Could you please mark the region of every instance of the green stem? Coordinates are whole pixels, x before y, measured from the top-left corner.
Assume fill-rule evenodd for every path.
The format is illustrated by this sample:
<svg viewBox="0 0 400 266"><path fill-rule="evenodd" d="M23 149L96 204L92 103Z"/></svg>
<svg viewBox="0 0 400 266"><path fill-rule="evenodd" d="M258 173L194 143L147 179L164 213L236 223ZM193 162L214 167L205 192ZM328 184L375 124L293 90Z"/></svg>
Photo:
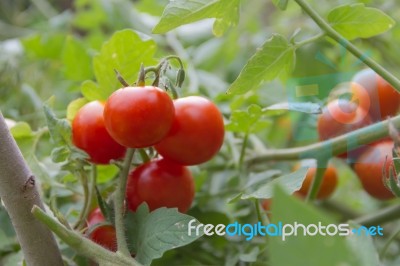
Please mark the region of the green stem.
<svg viewBox="0 0 400 266"><path fill-rule="evenodd" d="M250 166L255 164L264 163L269 160L296 160L310 158L327 158L342 154L350 150L353 150L363 145L366 145L388 136L389 132L388 125L389 127L389 119L384 121L370 125L343 135L324 141L305 146L293 148L273 150L269 150L257 156L251 158L246 161L246 165ZM395 128L400 128L400 115L390 119L390 123L392 123Z"/></svg>
<svg viewBox="0 0 400 266"><path fill-rule="evenodd" d="M72 248L81 254L102 265L125 265L140 266L141 264L129 256L125 256L119 253L114 253L98 245L74 231L66 229L62 224L55 220L38 207L35 205L32 209L32 214L52 231L63 241Z"/></svg>
<svg viewBox="0 0 400 266"><path fill-rule="evenodd" d="M82 168L80 171L79 169L76 173L79 177L83 190L83 194L84 200L83 207L80 213L77 221L73 227L75 229L81 229L84 224L85 218L85 211L90 200L89 199L89 192L88 179L86 174L84 170Z"/></svg>
<svg viewBox="0 0 400 266"><path fill-rule="evenodd" d="M331 25L324 20L306 1L302 0L295 0L296 3L302 8L304 12L308 14L321 29L330 37L367 65L388 82L398 91L400 92L400 80L398 79L388 71L368 56L361 51L349 41L345 38L339 33L331 27Z"/></svg>
<svg viewBox="0 0 400 266"><path fill-rule="evenodd" d="M294 48L298 48L310 43L312 43L326 36L326 34L327 33L324 32L320 33L307 39L302 41L296 42L294 46L296 47Z"/></svg>
<svg viewBox="0 0 400 266"><path fill-rule="evenodd" d="M132 161L135 150L130 148L127 152L124 163L122 171L121 170L117 188L115 192L114 204L115 214L115 223L118 251L119 251L126 256L131 256L127 244L125 235L124 216L124 207L125 209L124 203L126 191L126 185L131 163Z"/></svg>
<svg viewBox="0 0 400 266"><path fill-rule="evenodd" d="M367 226L374 226L382 224L391 221L396 220L400 218L400 205L393 205L379 211L359 217L353 220L356 223L361 224Z"/></svg>
<svg viewBox="0 0 400 266"><path fill-rule="evenodd" d="M243 139L240 155L238 164L239 170L241 170L243 166L246 150L247 145L248 143L248 139L249 135L247 131Z"/></svg>
<svg viewBox="0 0 400 266"><path fill-rule="evenodd" d="M317 162L317 166L316 173L312 181L310 190L309 190L306 198L306 202L312 200L314 200L317 196L319 190L323 181L323 177L327 167L327 164L328 160L324 158L319 158Z"/></svg>
<svg viewBox="0 0 400 266"><path fill-rule="evenodd" d="M387 250L390 245L400 234L400 227L394 232L396 233L391 234L391 235L379 253L379 258L380 256L381 262L383 260Z"/></svg>

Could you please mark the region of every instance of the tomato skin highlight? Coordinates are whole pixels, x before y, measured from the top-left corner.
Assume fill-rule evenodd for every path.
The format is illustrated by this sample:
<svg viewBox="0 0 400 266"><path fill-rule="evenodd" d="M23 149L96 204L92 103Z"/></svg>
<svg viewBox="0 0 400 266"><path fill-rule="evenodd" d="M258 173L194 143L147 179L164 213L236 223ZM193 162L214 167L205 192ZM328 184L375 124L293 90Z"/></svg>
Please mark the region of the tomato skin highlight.
<svg viewBox="0 0 400 266"><path fill-rule="evenodd" d="M399 109L400 105L400 94L386 81L380 76L371 69L370 68L359 71L353 78L353 82L358 84L363 87L368 94L371 102L368 112L373 121L380 121L385 119L390 116L394 116ZM355 89L354 93L357 97L362 94L359 89Z"/></svg>
<svg viewBox="0 0 400 266"><path fill-rule="evenodd" d="M367 112L359 105L355 103L350 101L337 99L329 103L323 110L322 114L319 115L317 122L317 129L319 136L319 140L327 140L350 132L355 130L366 126L372 123L372 121ZM338 157L343 158L348 158L353 160L358 157L361 152L362 152L363 148L359 148L349 152L349 153L340 154Z"/></svg>
<svg viewBox="0 0 400 266"><path fill-rule="evenodd" d="M363 187L368 194L377 199L384 200L390 199L395 197L393 193L388 189L385 186L383 182L383 175L382 171L385 166L386 173L389 173L389 169L390 165L393 161L392 150L394 144L392 140L383 140L368 147L358 159L354 165L354 170L362 184Z"/></svg>
<svg viewBox="0 0 400 266"><path fill-rule="evenodd" d="M103 116L104 104L98 101L93 101L83 106L77 113L72 122L72 140L75 146L85 151L90 157L90 161L96 164L108 164L112 160L121 159L125 154L126 148L116 142L110 135L106 129Z"/></svg>
<svg viewBox="0 0 400 266"><path fill-rule="evenodd" d="M167 93L159 88L150 86L143 87L128 87L117 90L109 97L105 105L104 114L105 125L109 133L117 142L126 147L133 148L142 148L151 146L162 140L171 128L174 117L174 107L173 102Z"/></svg>
<svg viewBox="0 0 400 266"><path fill-rule="evenodd" d="M100 208L96 207L98 208L93 209L88 216L87 220L87 224L89 228L90 227L96 224L100 223L105 222L105 218L100 209Z"/></svg>
<svg viewBox="0 0 400 266"><path fill-rule="evenodd" d="M224 124L222 115L216 105L206 98L197 96L190 96L174 100L175 112L175 118L171 129L166 137L162 141L155 145L156 150L165 158L176 162L183 165L194 165L203 163L209 160L218 153L223 143L224 137Z"/></svg>
<svg viewBox="0 0 400 266"><path fill-rule="evenodd" d="M195 194L194 183L192 175L187 167L175 163L164 159L157 160L148 162L138 167L131 172L128 177L126 198L128 207L131 211L136 211L137 207L145 201L151 211L162 207L173 208L177 208L180 212L184 213L190 208Z"/></svg>

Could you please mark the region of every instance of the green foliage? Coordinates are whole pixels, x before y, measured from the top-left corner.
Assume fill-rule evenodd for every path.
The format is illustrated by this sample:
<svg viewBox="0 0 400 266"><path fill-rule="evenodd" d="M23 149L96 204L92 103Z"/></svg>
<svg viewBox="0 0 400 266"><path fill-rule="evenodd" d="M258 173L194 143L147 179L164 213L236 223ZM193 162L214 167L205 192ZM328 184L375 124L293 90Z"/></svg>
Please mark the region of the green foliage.
<svg viewBox="0 0 400 266"><path fill-rule="evenodd" d="M272 198L274 192L274 188L278 185L285 189L286 192L290 194L300 189L301 185L307 174L308 168L302 168L298 170L289 174L284 175L270 181L261 186L252 192L245 192L241 195L241 199L250 199L254 198L259 199L265 199Z"/></svg>
<svg viewBox="0 0 400 266"><path fill-rule="evenodd" d="M272 1L274 4L275 5L280 9L282 10L286 10L289 0L272 0Z"/></svg>
<svg viewBox="0 0 400 266"><path fill-rule="evenodd" d="M325 266L331 266L343 264L347 264L357 266L363 265L354 254L346 239L338 235L326 237L320 235L310 236L304 236L301 232L296 236L290 236L284 241L279 237L271 237L269 253L271 257L271 265L297 265L301 266L316 265L323 261ZM280 188L274 189L274 199L272 203L272 223L294 224L295 222L300 223L305 225L321 223L323 225L336 224L335 220L320 212L308 205L294 198L289 196Z"/></svg>
<svg viewBox="0 0 400 266"><path fill-rule="evenodd" d="M188 223L195 218L179 213L176 209L160 208L150 213L146 204L142 204L135 213L129 212L126 219L126 224L128 225L127 232L128 237L131 243L134 245L133 250L137 254L136 259L141 263L145 265L149 265L153 259L160 258L164 252L170 249L186 245L194 241L203 235L196 236L193 232L190 237L188 233ZM198 225L197 221L193 225Z"/></svg>
<svg viewBox="0 0 400 266"><path fill-rule="evenodd" d="M237 94L241 94L257 88L262 82L271 81L281 74L287 75L293 70L295 55L295 49L293 45L289 44L285 37L275 33L271 38L266 41L250 59L244 67L235 81L231 85L228 90L228 93Z"/></svg>
<svg viewBox="0 0 400 266"><path fill-rule="evenodd" d="M367 7L363 4L353 4L349 5L344 5L333 9L328 15L328 20L332 27L340 33L346 38L350 40L358 38L368 38L385 32L394 26L395 21L379 9L371 8Z"/></svg>
<svg viewBox="0 0 400 266"><path fill-rule="evenodd" d="M221 36L228 28L237 24L239 19L239 8L240 0L215 0L211 1L207 0L196 1L192 0L179 0L177 1L171 1L166 7L159 23L154 27L153 32L158 34L167 32L179 26L194 22L208 18L216 18L213 31L216 36ZM182 8L183 5L186 8Z"/></svg>
<svg viewBox="0 0 400 266"><path fill-rule="evenodd" d="M130 30L123 30L115 33L102 47L99 55L95 56L93 61L94 73L97 81L97 85L91 81L84 82L81 89L84 96L90 100L106 100L109 95L115 90L121 86L116 78L114 70L119 71L129 84L133 84L136 80L139 69L141 64L148 65L153 65L155 62L153 58L156 48L156 44L148 37Z"/></svg>

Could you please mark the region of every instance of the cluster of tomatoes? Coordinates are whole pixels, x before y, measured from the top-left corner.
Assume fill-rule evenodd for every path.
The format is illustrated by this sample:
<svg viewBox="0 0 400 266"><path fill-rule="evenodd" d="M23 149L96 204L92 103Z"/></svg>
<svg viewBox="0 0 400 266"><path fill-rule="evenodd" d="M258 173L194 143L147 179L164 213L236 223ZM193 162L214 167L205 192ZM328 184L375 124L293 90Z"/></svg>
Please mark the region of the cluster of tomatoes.
<svg viewBox="0 0 400 266"><path fill-rule="evenodd" d="M319 136L321 140L326 140L352 131L388 118L395 115L399 109L400 105L400 94L385 80L370 69L365 69L356 74L353 78L348 89L348 93L352 96L350 100L338 99L329 102L318 119L317 125ZM366 192L375 198L383 200L393 198L393 193L385 186L383 172L388 173L393 160L392 151L394 144L392 140L387 137L374 143L359 148L340 155L341 158L345 158L350 162L362 185Z"/></svg>
<svg viewBox="0 0 400 266"><path fill-rule="evenodd" d="M106 164L124 157L127 148L140 149L153 147L157 152L158 156L132 170L128 177L126 195L126 206L134 212L141 203L146 202L151 211L161 207L176 208L181 212L186 212L191 206L195 193L193 177L187 166L201 164L211 159L219 150L223 144L224 134L224 124L222 115L216 106L208 99L197 96L191 96L172 100L167 92L157 87L149 86L141 87L125 87L114 92L105 103L94 101L86 104L78 111L72 123L72 136L74 145L87 153L91 162L95 164ZM116 250L115 231L113 225L108 224L89 230L89 237L94 241L112 250ZM89 217L88 222L89 226L103 222L105 218L97 208Z"/></svg>
<svg viewBox="0 0 400 266"><path fill-rule="evenodd" d="M323 110L322 114L318 116L317 127L320 140L327 140L350 132L393 116L397 113L400 107L400 94L388 83L381 77L370 69L366 69L357 73L344 91L340 91L340 93L351 95L350 99L337 98L329 102ZM374 198L381 200L389 199L394 197L393 193L388 189L384 183L385 178L384 173L389 173L389 169L393 162L393 156L392 151L394 144L392 140L387 137L374 143L356 149L337 156L348 161L357 175L365 191ZM338 184L338 173L334 166L329 164L323 176L319 191L316 197L318 199L325 199L331 196ZM303 162L295 165L294 170L302 166L310 167L299 191L295 192L296 195L303 197L307 196L316 173L316 169L315 162ZM262 202L263 208L269 211L271 200L269 199Z"/></svg>

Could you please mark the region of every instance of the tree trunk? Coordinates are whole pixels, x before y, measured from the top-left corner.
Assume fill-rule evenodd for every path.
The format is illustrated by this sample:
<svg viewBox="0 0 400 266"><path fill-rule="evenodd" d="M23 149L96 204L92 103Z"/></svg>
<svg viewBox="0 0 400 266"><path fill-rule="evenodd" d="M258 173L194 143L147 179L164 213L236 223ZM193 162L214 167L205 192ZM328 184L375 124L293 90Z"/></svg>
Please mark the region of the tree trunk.
<svg viewBox="0 0 400 266"><path fill-rule="evenodd" d="M6 125L3 115L0 110L0 197L10 217L14 227L26 261L27 265L32 266L54 266L63 265L61 255L54 237L50 230L39 221L35 219L31 212L33 205L36 205L43 209L43 205L36 187L36 179L31 172L24 159L15 141L11 135Z"/></svg>

